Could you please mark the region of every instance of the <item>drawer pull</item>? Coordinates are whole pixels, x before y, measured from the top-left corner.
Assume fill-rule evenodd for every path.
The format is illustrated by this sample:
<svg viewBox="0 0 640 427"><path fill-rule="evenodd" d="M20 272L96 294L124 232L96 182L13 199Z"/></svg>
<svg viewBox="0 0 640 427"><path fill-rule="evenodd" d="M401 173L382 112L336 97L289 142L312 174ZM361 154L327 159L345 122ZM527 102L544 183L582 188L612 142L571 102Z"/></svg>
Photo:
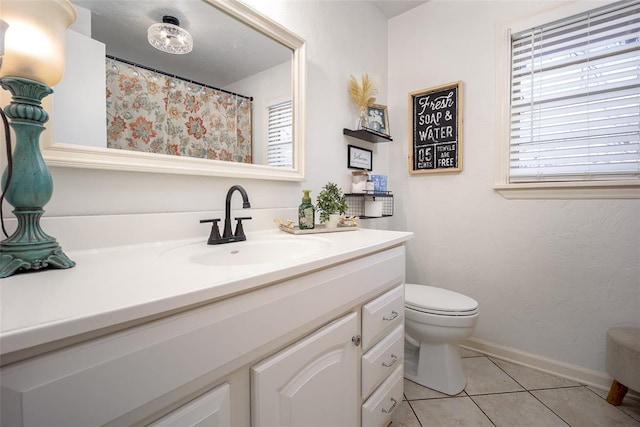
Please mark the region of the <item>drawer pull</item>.
<svg viewBox="0 0 640 427"><path fill-rule="evenodd" d="M388 410L386 410L383 408L382 407L382 412L388 414L389 414L392 412L393 412L397 405L397 400L393 398L390 398L392 405Z"/></svg>
<svg viewBox="0 0 640 427"><path fill-rule="evenodd" d="M383 317L383 320L387 321L391 321L397 318L399 315L396 311L392 311L390 316L388 317Z"/></svg>
<svg viewBox="0 0 640 427"><path fill-rule="evenodd" d="M383 361L382 366L387 367L392 367L399 359L396 355L392 354L391 355L391 361L389 362L384 362Z"/></svg>

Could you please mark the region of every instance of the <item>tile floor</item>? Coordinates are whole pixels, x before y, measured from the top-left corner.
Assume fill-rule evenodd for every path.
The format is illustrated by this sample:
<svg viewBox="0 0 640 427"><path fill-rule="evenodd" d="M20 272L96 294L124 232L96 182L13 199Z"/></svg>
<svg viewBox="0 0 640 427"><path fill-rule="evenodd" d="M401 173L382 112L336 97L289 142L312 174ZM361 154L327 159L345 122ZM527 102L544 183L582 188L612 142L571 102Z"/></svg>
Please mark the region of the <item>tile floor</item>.
<svg viewBox="0 0 640 427"><path fill-rule="evenodd" d="M556 426L595 426L599 427L620 426L640 426L640 401L627 398L620 407L614 407L605 401L607 392L511 363L488 357L472 351L460 349L467 378L467 385L464 391L453 397L445 395L405 379L404 389L405 399L393 415L391 427L464 426L533 426L537 427Z"/></svg>

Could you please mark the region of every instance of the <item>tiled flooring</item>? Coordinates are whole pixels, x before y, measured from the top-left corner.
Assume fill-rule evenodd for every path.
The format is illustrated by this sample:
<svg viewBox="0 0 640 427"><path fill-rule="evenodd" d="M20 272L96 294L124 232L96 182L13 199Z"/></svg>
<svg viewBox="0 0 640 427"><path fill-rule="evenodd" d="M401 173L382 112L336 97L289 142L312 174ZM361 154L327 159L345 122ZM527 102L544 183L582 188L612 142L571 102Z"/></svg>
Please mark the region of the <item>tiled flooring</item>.
<svg viewBox="0 0 640 427"><path fill-rule="evenodd" d="M405 399L393 415L391 427L464 426L533 426L537 427L556 426L596 426L600 427L619 426L640 426L640 402L627 398L620 407L614 407L605 401L607 392L497 359L487 357L478 353L462 349L463 365L467 378L467 385L464 391L453 397L448 396L424 387L405 379Z"/></svg>

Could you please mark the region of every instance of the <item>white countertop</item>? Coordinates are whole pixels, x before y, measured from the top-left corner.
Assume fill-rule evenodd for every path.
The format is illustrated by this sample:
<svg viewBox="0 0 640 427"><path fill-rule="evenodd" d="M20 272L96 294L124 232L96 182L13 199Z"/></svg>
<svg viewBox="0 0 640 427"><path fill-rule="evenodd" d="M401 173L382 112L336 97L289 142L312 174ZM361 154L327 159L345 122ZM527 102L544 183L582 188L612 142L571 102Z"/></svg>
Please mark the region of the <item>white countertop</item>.
<svg viewBox="0 0 640 427"><path fill-rule="evenodd" d="M5 354L150 316L157 315L199 303L212 301L253 289L297 275L401 244L411 238L412 233L377 230L359 229L346 232L296 236L276 230L248 233L248 242L263 239L322 239L327 244L316 253L292 260L284 257L273 262L245 265L204 266L191 262L184 256L173 256L168 250L187 245L207 247L205 238L175 240L88 250L65 252L76 263L75 267L65 270L50 270L16 275L2 280L0 284L0 354ZM232 249L241 247L245 241L217 246Z"/></svg>

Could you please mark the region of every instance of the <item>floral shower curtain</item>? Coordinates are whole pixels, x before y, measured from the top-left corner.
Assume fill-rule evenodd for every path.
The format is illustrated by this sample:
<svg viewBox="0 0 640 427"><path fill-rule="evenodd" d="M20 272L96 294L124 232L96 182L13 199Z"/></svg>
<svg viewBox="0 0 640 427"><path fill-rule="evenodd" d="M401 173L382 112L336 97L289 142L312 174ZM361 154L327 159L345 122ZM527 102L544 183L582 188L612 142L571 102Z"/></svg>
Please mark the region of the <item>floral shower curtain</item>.
<svg viewBox="0 0 640 427"><path fill-rule="evenodd" d="M250 100L112 59L107 57L106 64L107 115L107 147L112 148L202 158L251 163L252 159L251 118L252 108Z"/></svg>

